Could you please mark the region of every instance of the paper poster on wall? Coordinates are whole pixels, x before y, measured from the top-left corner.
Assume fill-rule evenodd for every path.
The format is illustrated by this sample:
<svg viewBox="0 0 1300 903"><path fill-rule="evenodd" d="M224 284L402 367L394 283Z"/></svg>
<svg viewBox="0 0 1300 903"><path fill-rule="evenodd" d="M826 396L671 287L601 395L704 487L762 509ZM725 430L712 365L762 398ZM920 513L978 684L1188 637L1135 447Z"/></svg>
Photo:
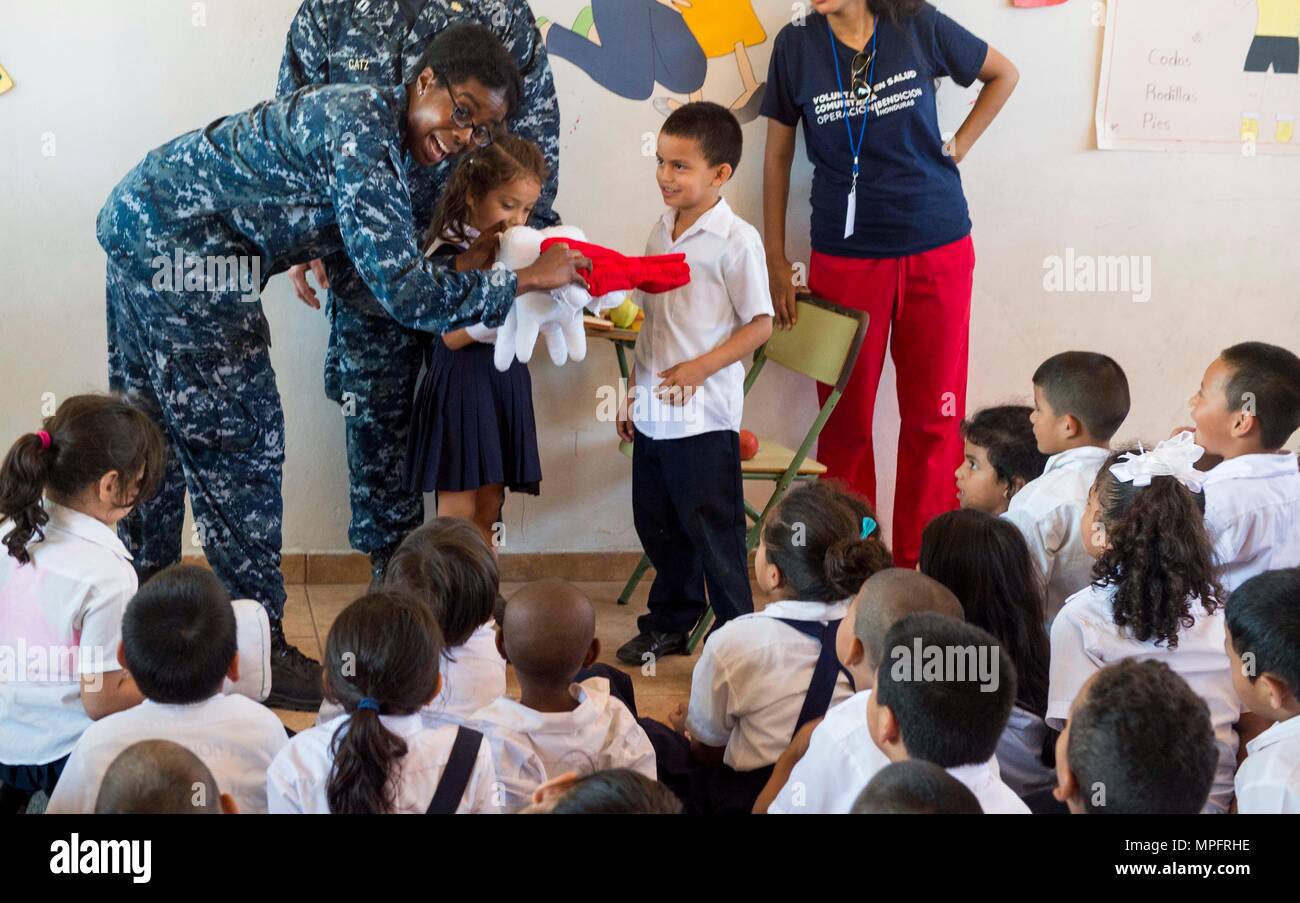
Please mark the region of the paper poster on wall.
<svg viewBox="0 0 1300 903"><path fill-rule="evenodd" d="M768 36L750 0L594 0L574 11L572 4L553 0L532 0L549 56L570 62L600 86L621 97L638 101L653 100L654 108L665 116L687 101L709 99L729 107L743 124L757 118L764 86L757 78L750 50L767 42ZM710 60L731 60L740 76L741 90L738 96L706 97L704 91Z"/></svg>
<svg viewBox="0 0 1300 903"><path fill-rule="evenodd" d="M1212 152L1243 154L1300 154L1295 125L1300 112L1300 0L1109 0L1096 119L1100 149Z"/></svg>

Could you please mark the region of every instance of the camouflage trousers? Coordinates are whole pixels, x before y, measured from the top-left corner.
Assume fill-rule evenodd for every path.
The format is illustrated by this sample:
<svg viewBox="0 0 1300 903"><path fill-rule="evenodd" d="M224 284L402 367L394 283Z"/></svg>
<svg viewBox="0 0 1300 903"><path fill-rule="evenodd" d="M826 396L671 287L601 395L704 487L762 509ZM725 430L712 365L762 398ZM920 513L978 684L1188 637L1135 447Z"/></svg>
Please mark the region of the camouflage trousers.
<svg viewBox="0 0 1300 903"><path fill-rule="evenodd" d="M119 535L130 552L141 580L180 560L182 550L202 552L232 597L260 600L274 621L284 613L285 589L280 569L283 513L282 474L285 452L285 422L266 341L249 333L204 350L181 349L167 332L183 325L171 323L148 281L129 276L110 260L106 276L110 389L127 395L148 412L164 432L170 453L159 493L137 506L119 525ZM188 489L195 520L194 536L183 538L184 500Z"/></svg>
<svg viewBox="0 0 1300 903"><path fill-rule="evenodd" d="M424 342L433 337L407 329L383 312L368 312L357 305L336 299L331 292L328 308L330 336L324 371L325 395L340 405L344 419L349 477L350 522L348 531L350 546L359 551L385 557L405 536L424 522L423 495L403 488L409 434L416 386L421 366Z"/></svg>

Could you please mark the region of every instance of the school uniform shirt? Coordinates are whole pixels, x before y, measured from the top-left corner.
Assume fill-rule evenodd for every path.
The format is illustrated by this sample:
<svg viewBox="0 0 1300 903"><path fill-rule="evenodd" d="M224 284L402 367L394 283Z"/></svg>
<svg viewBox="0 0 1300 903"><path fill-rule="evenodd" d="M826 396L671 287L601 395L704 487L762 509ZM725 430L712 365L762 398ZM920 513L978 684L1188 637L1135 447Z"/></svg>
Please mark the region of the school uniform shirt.
<svg viewBox="0 0 1300 903"><path fill-rule="evenodd" d="M1049 625L1067 598L1090 584L1094 560L1084 548L1081 523L1089 492L1098 472L1110 453L1107 449L1088 446L1068 450L1049 457L1042 475L1027 484L1011 498L1008 510L1002 516L1016 525L1024 535L1040 576L1046 586L1046 604L1045 621Z"/></svg>
<svg viewBox="0 0 1300 903"><path fill-rule="evenodd" d="M1300 814L1300 717L1293 717L1285 721L1277 722L1247 744L1247 757L1236 774L1235 789L1239 814Z"/></svg>
<svg viewBox="0 0 1300 903"><path fill-rule="evenodd" d="M936 104L936 80L947 76L964 88L974 83L988 55L988 44L926 2L917 14L893 22L878 17L873 79L874 93L862 143L853 234L844 237L854 156L849 145L861 136L867 100L847 99L856 51L832 37L825 18L817 12L784 27L774 40L761 114L793 128L802 121L808 159L813 164L811 242L814 252L850 258L896 258L919 254L962 240L972 229L958 166L944 148Z"/></svg>
<svg viewBox="0 0 1300 903"><path fill-rule="evenodd" d="M723 198L675 241L671 238L678 213L668 208L653 229L646 246L646 255L685 253L692 280L685 286L660 294L635 293L646 315L635 346L636 383L631 408L635 428L651 439L675 439L718 430L739 431L743 406L744 365L738 361L710 376L686 405L676 406L660 401L653 393L662 381L658 374L714 350L756 317L774 315L762 242L756 229L736 215Z"/></svg>
<svg viewBox="0 0 1300 903"><path fill-rule="evenodd" d="M845 617L848 601L833 602L777 601L756 612L732 619L713 633L705 645L693 672L686 724L691 736L710 747L725 747L723 763L737 771L748 771L772 765L790 743L821 649L821 643L776 619L825 623ZM849 698L853 692L844 673L839 673L832 699L832 706Z"/></svg>
<svg viewBox="0 0 1300 903"><path fill-rule="evenodd" d="M496 648L495 635L492 622L477 627L465 644L445 651L440 666L442 687L433 701L420 710L428 725L448 723L447 716L463 721L485 706L505 695L506 689L506 663ZM345 714L343 708L330 700L323 700L316 724L323 724Z"/></svg>
<svg viewBox="0 0 1300 903"><path fill-rule="evenodd" d="M424 252L424 258L434 260L450 258L467 249L468 245L454 241L447 237L441 237L434 240ZM464 327L468 337L476 342L486 344L495 344L498 330L480 322ZM478 238L480 231L471 226L466 225L461 228L471 243Z"/></svg>
<svg viewBox="0 0 1300 903"><path fill-rule="evenodd" d="M139 586L130 555L113 529L90 516L47 500L42 502L50 519L43 529L45 538L28 544L31 562L23 566L0 545L0 648L11 650L13 666L0 669L0 762L10 765L44 765L64 758L91 723L80 698L80 678L119 671L117 655L123 610ZM0 538L14 530L12 521L0 522Z"/></svg>
<svg viewBox="0 0 1300 903"><path fill-rule="evenodd" d="M891 763L871 738L867 725L867 709L871 690L864 690L830 709L825 718L813 731L807 752L794 768L790 778L768 809L768 814L848 814L860 793L875 775ZM948 773L968 787L977 798L985 814L1029 814L1029 809L1001 779L996 757L983 763L947 769Z"/></svg>
<svg viewBox="0 0 1300 903"><path fill-rule="evenodd" d="M1208 471L1203 487L1206 505L1205 518L1214 546L1216 561L1222 567L1221 582L1229 593L1250 578L1266 571L1300 566L1300 474L1295 453L1253 453L1226 460Z"/></svg>
<svg viewBox="0 0 1300 903"><path fill-rule="evenodd" d="M314 726L294 736L272 762L264 780L270 814L329 814L328 785L334 761L332 746L336 731L347 731L351 718ZM458 730L454 724L431 728L425 725L419 713L408 715L380 715L380 724L405 741L407 754L397 760L390 778L394 792L393 814L425 814L448 764ZM479 748L470 779L455 814L495 814L500 812L494 788L495 777L488 745L484 742Z"/></svg>
<svg viewBox="0 0 1300 903"><path fill-rule="evenodd" d="M544 713L526 707L514 700L502 697L479 711L469 722L488 737L501 768L498 778L503 786L523 789L535 778L533 754L543 770L542 781L572 771L582 776L613 768L627 768L657 780L656 756L648 737L626 706L610 694L608 679L594 677L569 686L570 693L579 705L570 712Z"/></svg>
<svg viewBox="0 0 1300 903"><path fill-rule="evenodd" d="M158 703L147 699L138 706L111 715L91 725L76 744L50 799L47 812L53 814L93 812L105 771L120 753L136 742L157 739L169 740L189 749L207 765L220 792L232 794L241 813L257 814L267 812L266 781L267 769L289 740L281 721L268 709L243 695L216 695L198 703L183 705Z"/></svg>
<svg viewBox="0 0 1300 903"><path fill-rule="evenodd" d="M1123 659L1158 660L1169 666L1207 703L1219 750L1219 766L1205 812L1227 813L1232 799L1238 740L1235 729L1242 708L1232 685L1229 659L1224 649L1225 621L1222 607L1207 615L1199 600L1192 601L1193 626L1180 632L1176 649L1156 644L1154 640L1139 641L1115 625L1112 604L1113 588L1089 586L1067 600L1051 629L1051 654L1047 724L1059 731L1067 724L1070 708L1086 680L1099 669Z"/></svg>

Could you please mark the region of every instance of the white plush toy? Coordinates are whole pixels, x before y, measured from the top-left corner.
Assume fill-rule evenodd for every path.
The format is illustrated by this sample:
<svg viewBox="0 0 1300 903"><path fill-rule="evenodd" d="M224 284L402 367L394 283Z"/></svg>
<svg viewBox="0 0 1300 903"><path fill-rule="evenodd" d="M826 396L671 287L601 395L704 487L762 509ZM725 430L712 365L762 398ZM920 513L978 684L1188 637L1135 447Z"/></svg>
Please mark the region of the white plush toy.
<svg viewBox="0 0 1300 903"><path fill-rule="evenodd" d="M514 359L528 363L540 333L544 339L551 359L556 366L561 366L569 360L582 361L587 353L582 309L590 306L594 312L619 306L627 292L616 292L595 300L581 285L569 285L550 292L531 292L518 297L496 336L494 362L499 371L507 371ZM542 230L519 225L502 234L498 265L516 272L533 264L540 257L542 242L549 237L586 241L583 231L573 226L557 226Z"/></svg>

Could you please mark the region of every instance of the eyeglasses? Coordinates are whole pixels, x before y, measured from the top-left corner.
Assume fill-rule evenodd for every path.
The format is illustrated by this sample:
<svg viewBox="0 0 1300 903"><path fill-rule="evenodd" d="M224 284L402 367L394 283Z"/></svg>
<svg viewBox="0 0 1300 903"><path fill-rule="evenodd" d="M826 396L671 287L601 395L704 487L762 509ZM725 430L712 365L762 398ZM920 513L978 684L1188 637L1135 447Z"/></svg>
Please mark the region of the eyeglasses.
<svg viewBox="0 0 1300 903"><path fill-rule="evenodd" d="M869 84L871 70L875 55L874 51L869 54L864 50L854 57L851 67L851 93L857 100L867 100L874 97L873 86Z"/></svg>
<svg viewBox="0 0 1300 903"><path fill-rule="evenodd" d="M494 128L486 125L477 125L473 122L472 115L468 109L458 104L448 80L438 75L439 81L445 86L452 103L452 120L457 127L463 129L471 129L471 139L478 148L484 148L492 143L494 136Z"/></svg>

